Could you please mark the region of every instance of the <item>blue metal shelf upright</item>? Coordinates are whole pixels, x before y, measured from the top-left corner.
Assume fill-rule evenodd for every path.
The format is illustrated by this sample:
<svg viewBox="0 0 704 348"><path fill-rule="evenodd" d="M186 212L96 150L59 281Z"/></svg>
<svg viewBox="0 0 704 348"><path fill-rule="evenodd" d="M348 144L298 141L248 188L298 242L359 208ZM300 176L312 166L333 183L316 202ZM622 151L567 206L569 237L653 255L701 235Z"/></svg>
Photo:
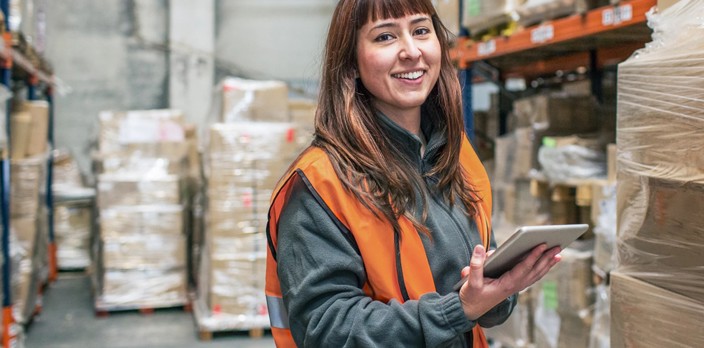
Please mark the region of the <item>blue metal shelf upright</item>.
<svg viewBox="0 0 704 348"><path fill-rule="evenodd" d="M26 71L29 77L26 82L27 92L27 100L37 100L38 92L40 87L45 87L43 95L47 99L49 110L47 138L50 152L47 161L46 203L48 216L49 258L49 281L56 280L56 247L54 239L53 220L53 197L52 193L53 171L53 159L51 153L54 147L53 130L53 111L52 78L41 71L19 53L12 49L12 36L9 30L9 7L10 0L0 0L0 8L4 15L4 25L5 29L0 44L0 82L12 92L12 68L16 66ZM2 348L16 347L18 343L17 337L18 329L14 320L11 288L10 225L11 218L10 206L11 194L10 190L11 174L11 118L12 104L11 99L7 102L5 127L6 135L6 144L0 156L0 218L2 225L0 248L2 255Z"/></svg>

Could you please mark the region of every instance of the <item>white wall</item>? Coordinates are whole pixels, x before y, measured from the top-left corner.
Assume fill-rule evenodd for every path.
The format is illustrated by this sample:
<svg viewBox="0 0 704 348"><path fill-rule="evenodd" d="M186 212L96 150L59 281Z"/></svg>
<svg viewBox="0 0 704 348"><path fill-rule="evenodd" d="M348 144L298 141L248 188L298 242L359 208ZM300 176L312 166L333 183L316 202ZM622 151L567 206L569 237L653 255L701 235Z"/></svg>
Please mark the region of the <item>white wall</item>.
<svg viewBox="0 0 704 348"><path fill-rule="evenodd" d="M216 7L216 65L221 74L238 74L259 79L280 79L294 82L299 81L318 81L321 58L328 27L336 1L330 0L219 0Z"/></svg>

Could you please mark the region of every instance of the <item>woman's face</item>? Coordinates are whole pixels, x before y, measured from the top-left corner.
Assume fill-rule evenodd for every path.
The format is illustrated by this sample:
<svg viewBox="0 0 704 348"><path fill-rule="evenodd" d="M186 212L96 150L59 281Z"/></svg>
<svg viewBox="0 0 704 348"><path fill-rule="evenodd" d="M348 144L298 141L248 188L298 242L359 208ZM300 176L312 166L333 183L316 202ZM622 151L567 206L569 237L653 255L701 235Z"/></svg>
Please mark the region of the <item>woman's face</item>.
<svg viewBox="0 0 704 348"><path fill-rule="evenodd" d="M415 14L396 19L392 18L367 23L359 30L356 50L359 73L362 83L373 96L373 103L376 108L388 115L398 114L419 108L425 101L438 79L441 63L441 48L430 16L423 14Z"/></svg>

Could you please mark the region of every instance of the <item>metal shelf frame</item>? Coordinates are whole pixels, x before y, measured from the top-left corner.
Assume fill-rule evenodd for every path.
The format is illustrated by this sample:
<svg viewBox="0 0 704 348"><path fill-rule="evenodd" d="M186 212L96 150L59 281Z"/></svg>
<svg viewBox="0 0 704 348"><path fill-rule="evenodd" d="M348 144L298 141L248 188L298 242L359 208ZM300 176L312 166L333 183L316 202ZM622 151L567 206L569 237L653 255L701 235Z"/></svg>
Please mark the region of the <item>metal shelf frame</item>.
<svg viewBox="0 0 704 348"><path fill-rule="evenodd" d="M631 0L590 10L583 14L577 14L531 26L505 37L499 37L484 41L474 41L466 31L462 32L450 52L451 59L457 64L462 86L465 117L465 128L469 138L473 139L473 110L471 94L473 81L478 79L492 82L502 89L505 79L512 77L534 78L559 71L573 71L580 67L587 67L592 84L592 94L601 102L601 79L603 67L616 64L626 59L635 51L651 40L651 31L646 25L646 13L657 4L657 0ZM506 110L501 110L499 123L499 134L504 134L506 130ZM476 64L485 64L496 71L492 76L482 73L483 69L477 69ZM464 13L460 2L460 16Z"/></svg>
<svg viewBox="0 0 704 348"><path fill-rule="evenodd" d="M56 247L54 238L52 185L53 181L53 160L52 155L54 146L53 125L53 77L40 70L19 52L12 48L12 37L9 31L9 18L10 0L0 0L0 9L4 15L6 31L0 41L0 82L12 91L12 69L14 65L27 72L30 78L26 81L27 91L27 100L37 100L38 90L44 86L44 95L49 105L48 130L47 137L50 151L47 161L46 204L48 216L49 252L49 281L54 281L56 277ZM2 348L8 348L17 346L17 329L13 314L13 307L11 287L11 265L9 240L11 224L10 199L11 165L11 119L12 103L8 100L6 114L6 135L7 143L0 159L0 210L2 229L0 239L2 258Z"/></svg>

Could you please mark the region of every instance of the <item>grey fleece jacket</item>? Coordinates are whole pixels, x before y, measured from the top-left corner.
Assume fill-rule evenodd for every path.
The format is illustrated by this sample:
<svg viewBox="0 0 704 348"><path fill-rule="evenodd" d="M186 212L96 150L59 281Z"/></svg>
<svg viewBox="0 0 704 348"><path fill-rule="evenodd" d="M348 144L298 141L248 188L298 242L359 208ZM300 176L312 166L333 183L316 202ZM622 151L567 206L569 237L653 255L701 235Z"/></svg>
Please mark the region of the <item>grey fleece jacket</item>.
<svg viewBox="0 0 704 348"><path fill-rule="evenodd" d="M483 327L491 327L506 321L516 303L515 294L474 322L467 319L463 311L458 294L451 287L460 280L462 268L469 265L472 250L481 240L474 224L462 211L462 204L455 204L453 208L432 190L433 178L428 178L425 189L428 196L428 217L426 222L433 239L421 236L436 287L436 292L423 295L420 299L407 301L402 304L394 300L384 303L371 299L361 290L366 279L364 265L353 240L340 229L321 201L316 200L315 193L301 180L295 183L296 187L282 212L278 228L278 273L293 338L299 347L469 347L468 335L476 323ZM424 172L430 169L438 151L445 143L444 135L434 131L425 116L421 125L428 142L424 155L420 156L420 139L380 114L386 133L409 160L409 169ZM490 244L495 247L493 236Z"/></svg>

